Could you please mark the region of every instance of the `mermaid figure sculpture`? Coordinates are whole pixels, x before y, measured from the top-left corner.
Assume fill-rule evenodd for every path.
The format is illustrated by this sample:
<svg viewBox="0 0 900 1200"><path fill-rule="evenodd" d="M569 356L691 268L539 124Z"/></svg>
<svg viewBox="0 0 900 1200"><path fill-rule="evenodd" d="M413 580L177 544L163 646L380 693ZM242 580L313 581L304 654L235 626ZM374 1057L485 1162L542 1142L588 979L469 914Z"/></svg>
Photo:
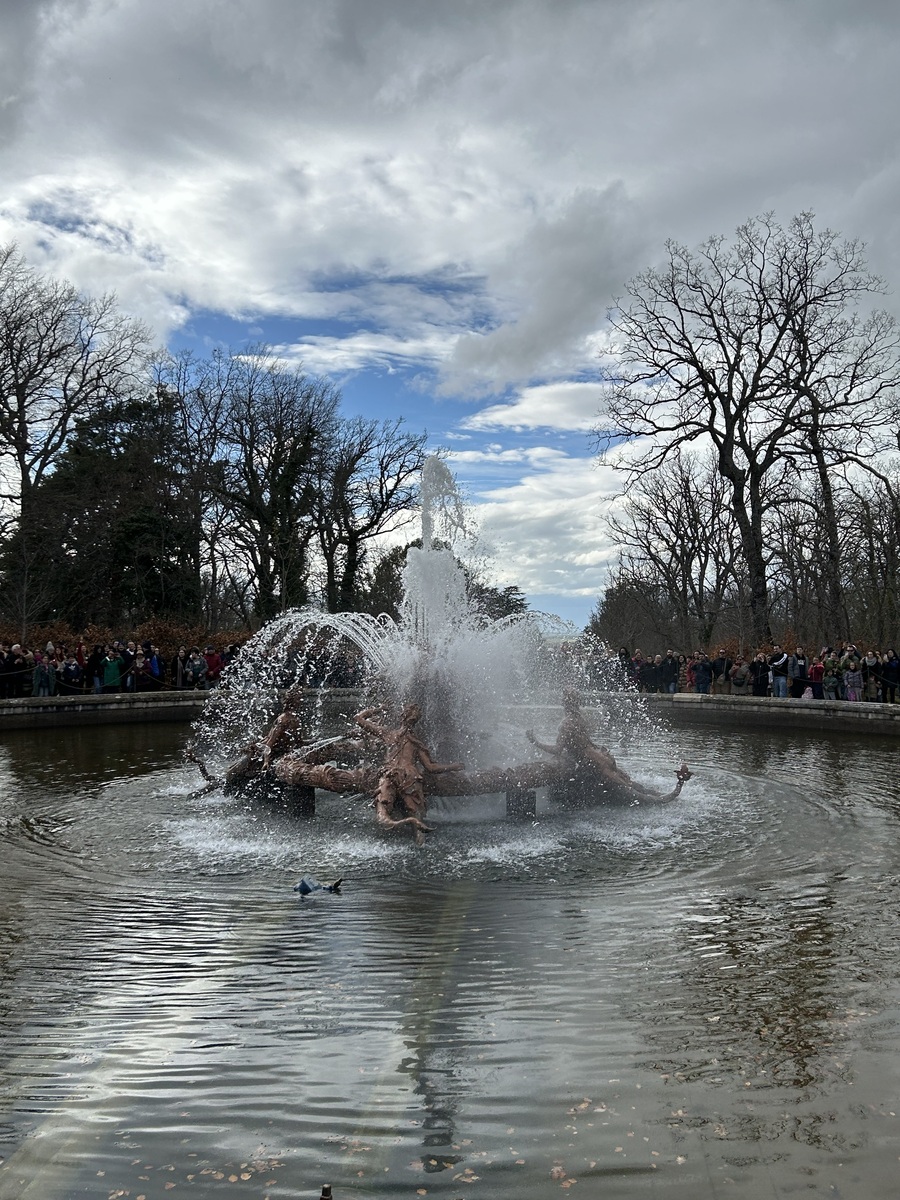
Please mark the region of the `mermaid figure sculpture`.
<svg viewBox="0 0 900 1200"><path fill-rule="evenodd" d="M526 730L526 737L538 749L572 765L576 773L576 784L586 791L599 782L604 788L630 799L632 803L651 802L666 802L676 799L692 774L684 762L676 772L676 785L671 793L663 795L636 782L621 768L606 747L598 746L591 739L580 705L578 694L574 689L568 688L563 693L564 718L558 730L556 742L551 745L538 741L531 729Z"/></svg>

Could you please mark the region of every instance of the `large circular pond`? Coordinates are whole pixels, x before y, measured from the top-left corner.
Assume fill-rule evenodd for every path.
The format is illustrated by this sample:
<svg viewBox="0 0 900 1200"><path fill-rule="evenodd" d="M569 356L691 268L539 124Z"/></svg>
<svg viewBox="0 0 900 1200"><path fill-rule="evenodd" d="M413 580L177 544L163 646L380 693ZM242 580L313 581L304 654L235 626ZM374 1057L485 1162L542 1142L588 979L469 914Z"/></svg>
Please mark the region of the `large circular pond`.
<svg viewBox="0 0 900 1200"><path fill-rule="evenodd" d="M332 1182L335 1199L418 1196L515 1200L570 1194L585 1197L894 1197L900 1185L900 789L893 742L690 729L632 746L622 761L639 778L663 786L682 752L697 773L675 805L540 815L539 819L445 821L423 849L377 834L362 806L329 801L308 824L216 793L196 796L197 775L180 760L185 728L128 726L4 736L0 748L0 1199L317 1197L322 1182ZM291 889L302 875L346 878L342 893L302 899Z"/></svg>

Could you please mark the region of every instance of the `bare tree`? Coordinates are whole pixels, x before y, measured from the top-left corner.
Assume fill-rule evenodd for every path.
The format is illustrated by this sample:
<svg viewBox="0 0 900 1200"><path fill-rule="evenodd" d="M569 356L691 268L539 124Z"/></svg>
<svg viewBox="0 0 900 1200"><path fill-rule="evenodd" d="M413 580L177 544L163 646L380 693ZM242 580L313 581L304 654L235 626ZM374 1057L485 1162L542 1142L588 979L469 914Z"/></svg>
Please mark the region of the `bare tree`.
<svg viewBox="0 0 900 1200"><path fill-rule="evenodd" d="M650 579L664 593L678 621L678 645L690 645L697 637L702 645L710 643L727 596L740 572L740 550L725 483L711 460L703 463L677 447L658 471L638 476L620 512L613 511L607 518L607 526L620 543L620 561L623 577Z"/></svg>
<svg viewBox="0 0 900 1200"><path fill-rule="evenodd" d="M248 597L253 581L247 572L233 571L233 556L223 551L230 512L221 497L223 473L220 464L223 453L222 437L228 405L232 368L231 356L215 352L209 360L197 360L190 352L161 358L154 364L157 393L161 399L173 399L177 411L178 435L186 464L183 489L192 508L196 540L193 550L193 562L202 598L204 622L209 629L222 628L226 612L234 610L249 629L251 623L252 597Z"/></svg>
<svg viewBox="0 0 900 1200"><path fill-rule="evenodd" d="M248 356L232 357L221 364L224 373L217 383L225 399L217 441L213 478L215 491L225 510L224 525L225 543L244 559L255 582L255 607L258 618L268 620L286 608L306 603L308 596L309 546L316 532L317 472L319 461L336 435L338 392L328 381L286 368L261 349Z"/></svg>
<svg viewBox="0 0 900 1200"><path fill-rule="evenodd" d="M145 381L150 337L143 325L121 314L112 294L94 300L79 293L72 284L39 275L11 245L0 248L0 498L4 531L12 540L7 542L3 574L3 607L17 620L23 635L29 621L45 607L50 591L40 569L46 563L46 544L41 535L41 519L34 509L37 490L56 468L78 423L87 420L112 401L139 393Z"/></svg>
<svg viewBox="0 0 900 1200"><path fill-rule="evenodd" d="M319 459L316 490L316 533L325 571L325 600L328 611L355 610L369 541L390 529L401 528L418 502L418 481L423 462L427 434L408 431L401 420L381 421L359 417L342 422Z"/></svg>
<svg viewBox="0 0 900 1200"><path fill-rule="evenodd" d="M684 633L678 629L679 617L660 585L639 563L628 569L620 565L612 570L607 587L598 599L585 631L609 645L623 645L631 650L644 646L680 645L687 649L693 639L679 640Z"/></svg>
<svg viewBox="0 0 900 1200"><path fill-rule="evenodd" d="M168 360L158 368L158 385L180 396L182 407L182 436L192 448L191 480L204 539L201 551L205 599L210 621L222 601L247 624L270 619L280 610L322 599L331 610L355 608L370 540L399 525L416 500L426 434L408 432L402 422L339 417L340 393L327 381L284 366L264 347L255 347L240 355L218 352L205 362L187 356Z"/></svg>
<svg viewBox="0 0 900 1200"><path fill-rule="evenodd" d="M884 452L893 446L896 423L896 402L900 380L900 333L893 315L880 310L863 315L847 302L862 291L884 291L882 281L866 271L863 245L855 240L840 243L830 231L816 232L807 213L794 220L804 258L792 266L794 279L785 303L791 322L793 384L803 401L797 415L795 464L801 475L811 474L815 490L816 515L823 532L819 562L825 640L833 641L843 624L840 512L835 491L848 465L855 463L867 471L882 461ZM812 276L821 286L811 299L808 281Z"/></svg>
<svg viewBox="0 0 900 1200"><path fill-rule="evenodd" d="M900 514L895 500L900 481L896 469L887 476L889 490L870 477L850 480L850 494L841 507L842 526L846 542L844 586L847 610L846 631L853 630L856 637L869 639L873 645L885 648L895 644L900 623Z"/></svg>
<svg viewBox="0 0 900 1200"><path fill-rule="evenodd" d="M624 439L647 439L634 458L620 459L632 481L661 466L675 447L703 438L712 444L719 474L726 482L747 573L753 641L770 641L766 515L772 504L772 477L789 459L798 473L814 469L821 479L856 434L874 449L887 429L898 377L898 345L894 319L881 312L862 317L857 308L868 294L883 291L881 281L867 271L863 246L827 230L816 232L810 214L801 214L783 230L770 214L739 227L732 246L720 237L709 239L696 253L670 241L666 266L641 273L627 288L627 302L610 315L619 366L607 377L606 418L596 434L601 452Z"/></svg>
<svg viewBox="0 0 900 1200"><path fill-rule="evenodd" d="M27 526L30 496L62 454L76 421L90 415L101 403L127 395L143 383L149 348L149 334L141 324L121 314L111 294L94 300L81 295L71 284L41 276L31 269L13 245L0 249L0 459L8 463L2 496L18 508L23 526Z"/></svg>

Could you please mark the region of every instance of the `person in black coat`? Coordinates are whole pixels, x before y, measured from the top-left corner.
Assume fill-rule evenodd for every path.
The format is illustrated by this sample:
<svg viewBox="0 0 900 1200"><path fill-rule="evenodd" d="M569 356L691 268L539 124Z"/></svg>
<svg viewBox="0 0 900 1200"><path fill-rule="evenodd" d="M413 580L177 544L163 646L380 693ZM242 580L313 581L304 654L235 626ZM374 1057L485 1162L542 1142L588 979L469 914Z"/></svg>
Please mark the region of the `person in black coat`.
<svg viewBox="0 0 900 1200"><path fill-rule="evenodd" d="M83 674L84 674L73 653L68 653L61 667L57 672L57 683L59 694L64 695L70 695L82 692Z"/></svg>
<svg viewBox="0 0 900 1200"><path fill-rule="evenodd" d="M659 665L658 671L661 691L665 693L675 693L677 689L679 670L679 662L673 649L669 649Z"/></svg>
<svg viewBox="0 0 900 1200"><path fill-rule="evenodd" d="M698 694L709 694L713 678L713 668L711 663L707 654L701 653L700 658L695 662L693 670L695 690Z"/></svg>
<svg viewBox="0 0 900 1200"><path fill-rule="evenodd" d="M765 654L760 650L749 664L752 683L752 695L756 697L767 697L769 689L769 666Z"/></svg>
<svg viewBox="0 0 900 1200"><path fill-rule="evenodd" d="M725 649L720 649L716 658L712 660L711 664L713 676L713 692L718 695L731 695L731 672L735 662L726 653Z"/></svg>
<svg viewBox="0 0 900 1200"><path fill-rule="evenodd" d="M895 703L898 684L900 684L900 661L895 650L891 648L886 650L882 657L880 668L881 690L881 697L883 702Z"/></svg>

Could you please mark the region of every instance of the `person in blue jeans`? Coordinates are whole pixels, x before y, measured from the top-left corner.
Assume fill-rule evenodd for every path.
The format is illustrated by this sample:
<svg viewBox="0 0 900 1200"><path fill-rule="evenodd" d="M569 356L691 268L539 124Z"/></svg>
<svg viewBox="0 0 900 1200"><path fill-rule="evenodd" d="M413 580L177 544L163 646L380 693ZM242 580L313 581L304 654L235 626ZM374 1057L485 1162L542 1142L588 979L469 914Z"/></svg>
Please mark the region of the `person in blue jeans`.
<svg viewBox="0 0 900 1200"><path fill-rule="evenodd" d="M787 698L788 673L789 657L779 644L773 645L773 651L768 660L772 679L772 698Z"/></svg>

